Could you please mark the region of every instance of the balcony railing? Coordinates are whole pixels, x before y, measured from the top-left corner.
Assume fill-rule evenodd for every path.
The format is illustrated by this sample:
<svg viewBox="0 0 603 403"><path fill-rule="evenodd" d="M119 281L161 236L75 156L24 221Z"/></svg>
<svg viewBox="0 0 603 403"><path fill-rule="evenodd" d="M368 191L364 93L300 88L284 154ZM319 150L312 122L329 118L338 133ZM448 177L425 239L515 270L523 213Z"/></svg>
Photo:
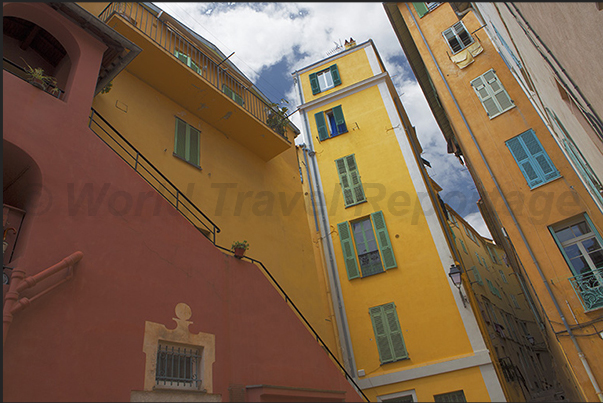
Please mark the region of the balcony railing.
<svg viewBox="0 0 603 403"><path fill-rule="evenodd" d="M569 278L569 280L578 296L579 296L585 310L587 311L599 308L603 308L603 268L598 269Z"/></svg>
<svg viewBox="0 0 603 403"><path fill-rule="evenodd" d="M217 63L205 54L194 44L157 16L141 3L133 3L113 2L108 5L99 16L100 21L106 22L116 13L127 21L132 26L194 71L201 77L227 96L273 131L289 142L286 133L286 125L287 119L282 117L276 109L252 91L248 90L246 85L240 82L219 65L223 62Z"/></svg>
<svg viewBox="0 0 603 403"><path fill-rule="evenodd" d="M8 72L25 81L28 81L28 74L25 69L7 58L3 58L3 70ZM65 92L59 88L49 83L44 91L55 97L59 99L63 99Z"/></svg>
<svg viewBox="0 0 603 403"><path fill-rule="evenodd" d="M191 201L122 135L96 111L92 108L89 120L89 126L92 131L111 148L160 194L171 204L192 224L213 243L216 244L216 233L220 233L220 228L210 219Z"/></svg>

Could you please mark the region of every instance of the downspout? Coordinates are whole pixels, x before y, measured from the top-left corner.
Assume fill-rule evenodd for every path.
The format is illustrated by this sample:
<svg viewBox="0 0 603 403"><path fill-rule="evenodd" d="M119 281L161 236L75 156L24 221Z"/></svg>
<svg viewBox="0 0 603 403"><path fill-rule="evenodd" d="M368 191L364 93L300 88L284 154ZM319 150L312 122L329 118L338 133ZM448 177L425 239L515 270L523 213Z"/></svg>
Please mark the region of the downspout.
<svg viewBox="0 0 603 403"><path fill-rule="evenodd" d="M462 119L471 137L473 142L479 153L483 162L488 170L489 174L495 185L524 243L553 303L573 343L579 357L600 401L603 401L603 396L600 388L593 374L585 354L580 347L575 336L572 332L570 327L551 289L547 279L542 271L526 238L495 177L472 131L437 62L414 16L407 3L405 3L407 9L412 18L433 61Z"/></svg>
<svg viewBox="0 0 603 403"><path fill-rule="evenodd" d="M59 282L39 293L35 296L31 298L24 297L19 299L20 293L27 289L32 287L41 281L60 271L71 267L81 260L83 256L82 251L77 251L62 260L58 263L50 267L35 275L26 277L24 269L15 268L12 273L10 281L10 286L5 298L3 310L3 346L4 346L10 325L13 319L13 315L29 306L31 302L54 289L61 284L71 279L73 274L69 273L67 277Z"/></svg>
<svg viewBox="0 0 603 403"><path fill-rule="evenodd" d="M310 194L311 202L313 213L315 223L316 231L319 231L319 227L317 217L314 198L313 187L313 182L310 176L307 153L310 152L305 143L300 145L301 148L304 155L304 159L306 168L307 176L309 183ZM304 116L305 118L305 113Z"/></svg>
<svg viewBox="0 0 603 403"><path fill-rule="evenodd" d="M326 203L321 192L318 191L319 180L317 172L318 168L315 155L316 155L310 135L311 132L305 111L300 111L309 146L308 150L312 165L313 184L318 202L317 201L318 211L321 219L320 234L322 239L324 251L327 256L326 260L328 268L328 273L330 279L334 306L336 305L335 317L337 321L341 340L342 354L347 367L350 371L353 377L357 377L357 374L351 346L351 340L341 291L338 280L338 275L330 233L326 231L328 227L326 219L327 215L326 208ZM303 105L303 96L299 74L295 72L295 80L297 84L298 93L300 101Z"/></svg>

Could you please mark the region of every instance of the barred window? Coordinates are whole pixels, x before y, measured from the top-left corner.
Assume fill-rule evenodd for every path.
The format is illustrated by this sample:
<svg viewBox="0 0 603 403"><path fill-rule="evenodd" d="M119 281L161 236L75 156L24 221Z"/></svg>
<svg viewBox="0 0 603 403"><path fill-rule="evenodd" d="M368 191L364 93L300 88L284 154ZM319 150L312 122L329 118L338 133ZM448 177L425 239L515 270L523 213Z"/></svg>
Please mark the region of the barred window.
<svg viewBox="0 0 603 403"><path fill-rule="evenodd" d="M201 382L200 372L201 352L199 348L192 348L184 346L170 345L159 343L157 353L156 378L156 385L163 387L174 387L199 389Z"/></svg>

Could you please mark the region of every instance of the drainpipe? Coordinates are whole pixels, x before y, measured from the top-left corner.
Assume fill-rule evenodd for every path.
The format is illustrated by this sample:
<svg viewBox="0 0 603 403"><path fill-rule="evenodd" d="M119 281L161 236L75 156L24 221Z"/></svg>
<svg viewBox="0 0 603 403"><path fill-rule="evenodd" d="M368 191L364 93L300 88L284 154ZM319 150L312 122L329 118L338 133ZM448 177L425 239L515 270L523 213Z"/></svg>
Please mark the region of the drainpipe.
<svg viewBox="0 0 603 403"><path fill-rule="evenodd" d="M317 217L314 198L312 181L310 175L308 163L308 159L307 154L309 151L305 143L300 145L301 148L304 155L304 159L306 167L307 176L309 183L311 202L313 213L315 223L316 231L319 231L319 227Z"/></svg>
<svg viewBox="0 0 603 403"><path fill-rule="evenodd" d="M336 307L335 316L338 326L339 334L341 341L342 355L347 368L355 379L357 376L350 335L341 290L338 279L338 272L334 254L334 248L331 239L327 218L326 203L324 199L324 195L318 189L320 182L318 175L318 168L316 160L316 155L310 135L311 132L305 111L300 111L304 125L307 143L309 144L308 155L310 156L315 193L318 200L317 205L321 223L320 232L326 257L328 272L332 290L333 302ZM303 96L299 74L295 72L295 79L299 96L300 102L303 103Z"/></svg>
<svg viewBox="0 0 603 403"><path fill-rule="evenodd" d="M68 280L72 278L73 272L69 273L66 278L61 281L30 298L24 297L19 299L20 293L29 288L33 287L41 281L62 270L70 268L82 259L83 255L82 251L77 251L62 260L58 263L50 267L35 275L26 277L24 269L15 268L11 276L9 289L5 297L3 312L3 346L4 346L10 325L13 319L13 315L29 306L33 301L46 294Z"/></svg>
<svg viewBox="0 0 603 403"><path fill-rule="evenodd" d="M585 354L580 347L551 289L547 279L542 271L526 238L495 177L472 131L437 62L414 16L407 3L406 7L413 20L432 59L456 107L458 112L462 118L465 125L479 154L489 173L490 177L493 181L499 194L503 201L524 243L554 305L573 343L579 357L595 391L600 401L603 401L603 395L589 365Z"/></svg>

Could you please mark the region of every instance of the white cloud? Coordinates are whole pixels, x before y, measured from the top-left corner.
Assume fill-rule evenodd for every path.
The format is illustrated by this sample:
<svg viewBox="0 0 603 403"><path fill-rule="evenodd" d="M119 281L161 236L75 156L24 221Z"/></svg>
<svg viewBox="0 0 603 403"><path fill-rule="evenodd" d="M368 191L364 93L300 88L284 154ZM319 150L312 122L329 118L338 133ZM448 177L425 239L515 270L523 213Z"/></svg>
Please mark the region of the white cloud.
<svg viewBox="0 0 603 403"><path fill-rule="evenodd" d="M480 235L489 239L493 239L482 216L480 212L476 212L466 215L468 216L463 217L466 222L477 231Z"/></svg>

